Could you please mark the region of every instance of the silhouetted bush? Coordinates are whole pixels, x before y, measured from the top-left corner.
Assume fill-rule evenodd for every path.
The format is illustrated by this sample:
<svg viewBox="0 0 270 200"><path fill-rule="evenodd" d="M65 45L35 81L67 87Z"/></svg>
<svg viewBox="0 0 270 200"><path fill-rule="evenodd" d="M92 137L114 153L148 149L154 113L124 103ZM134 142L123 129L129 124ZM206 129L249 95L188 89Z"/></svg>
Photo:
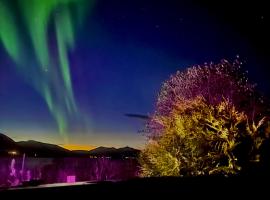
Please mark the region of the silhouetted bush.
<svg viewBox="0 0 270 200"><path fill-rule="evenodd" d="M182 72L178 72L163 84L158 98L156 110L147 125L145 131L148 137L148 143L142 152L140 158L143 176L189 176L219 174L223 175L236 174L240 172L247 172L255 164L262 163L262 146L269 132L268 120L266 116L268 112L268 108L263 97L256 92L255 85L249 83L245 73L241 71L241 63L237 60L231 63L223 59L220 63L216 64L211 63L200 66L194 66Z"/></svg>

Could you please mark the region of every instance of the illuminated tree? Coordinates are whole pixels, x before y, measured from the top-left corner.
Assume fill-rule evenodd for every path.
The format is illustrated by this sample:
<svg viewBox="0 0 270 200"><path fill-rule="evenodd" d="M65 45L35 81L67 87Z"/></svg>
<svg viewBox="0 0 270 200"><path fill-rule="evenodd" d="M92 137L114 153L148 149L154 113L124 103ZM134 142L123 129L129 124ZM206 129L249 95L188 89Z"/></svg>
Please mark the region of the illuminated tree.
<svg viewBox="0 0 270 200"><path fill-rule="evenodd" d="M225 60L218 64L211 63L200 66L194 66L183 72L178 72L163 84L161 91L158 98L156 111L147 124L145 131L148 137L148 142L140 157L143 176L194 176L199 175L222 174L224 175L235 174L246 168L251 162L260 162L260 148L265 138L265 133L266 119L264 110L267 110L264 104L262 97L256 93L255 86L247 81L246 74L241 72L241 63L236 59L232 64Z"/></svg>
<svg viewBox="0 0 270 200"><path fill-rule="evenodd" d="M238 112L234 106L227 100L224 100L219 104L215 106L207 104L207 101L202 97L196 97L196 99L179 102L169 116L154 115L152 122L157 124L161 127L159 137L151 140L141 154L140 159L144 176L178 176L182 175L187 176L218 174L234 174L240 171L244 163L254 160L259 158L258 150L264 139L264 135L260 134L258 130L264 122L264 117L256 126L255 124L249 125L247 115L242 112ZM241 145L244 140L250 141L248 148L244 148ZM248 155L248 161L244 160L241 154Z"/></svg>
<svg viewBox="0 0 270 200"><path fill-rule="evenodd" d="M248 82L247 73L244 73L241 68L242 63L237 59L232 63L226 60L222 60L219 64L210 63L206 63L203 65L192 66L181 72L179 71L174 75L171 76L169 80L164 83L158 98L156 112L164 114L169 114L174 108L178 101L192 99L198 96L203 96L207 104L215 105L219 104L223 99L227 99L235 105L238 110L243 111L248 115L249 119L255 119L261 116L262 112L265 108L263 105L263 98L255 91L255 85Z"/></svg>

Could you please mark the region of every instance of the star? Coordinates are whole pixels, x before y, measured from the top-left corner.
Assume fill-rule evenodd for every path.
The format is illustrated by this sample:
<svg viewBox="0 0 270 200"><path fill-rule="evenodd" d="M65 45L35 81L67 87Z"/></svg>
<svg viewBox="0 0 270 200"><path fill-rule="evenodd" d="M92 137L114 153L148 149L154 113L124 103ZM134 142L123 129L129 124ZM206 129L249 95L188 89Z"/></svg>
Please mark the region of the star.
<svg viewBox="0 0 270 200"><path fill-rule="evenodd" d="M120 18L124 20L125 19L127 18L126 15L122 15Z"/></svg>

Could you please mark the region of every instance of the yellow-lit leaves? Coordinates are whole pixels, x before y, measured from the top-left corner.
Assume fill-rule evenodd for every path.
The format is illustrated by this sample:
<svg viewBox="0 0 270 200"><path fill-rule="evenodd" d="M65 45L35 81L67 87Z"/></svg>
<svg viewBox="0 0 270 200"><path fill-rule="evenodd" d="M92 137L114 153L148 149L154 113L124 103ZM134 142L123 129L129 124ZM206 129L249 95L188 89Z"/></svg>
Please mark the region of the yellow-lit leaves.
<svg viewBox="0 0 270 200"><path fill-rule="evenodd" d="M179 101L177 106L168 115L154 115L152 119L163 126L160 129L160 137L156 138L146 146L146 149L142 152L140 161L142 165L143 174L148 176L189 175L189 176L221 173L227 175L237 173L241 168L237 163L239 159L233 153L236 147L242 142L243 136L253 135L254 147L256 148L260 146L262 142L261 138L255 136L255 132L264 122L262 119L257 126L253 125L249 127L247 117L243 112L238 112L235 108L229 101L225 99L216 106L207 104L204 98L199 96L192 100ZM244 128L240 126L240 124L244 125Z"/></svg>

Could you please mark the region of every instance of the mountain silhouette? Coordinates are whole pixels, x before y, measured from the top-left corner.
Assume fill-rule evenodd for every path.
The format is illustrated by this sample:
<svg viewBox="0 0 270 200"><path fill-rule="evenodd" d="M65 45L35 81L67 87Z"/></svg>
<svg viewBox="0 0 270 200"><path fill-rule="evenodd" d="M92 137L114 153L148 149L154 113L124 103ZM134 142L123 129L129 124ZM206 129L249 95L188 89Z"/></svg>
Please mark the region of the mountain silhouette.
<svg viewBox="0 0 270 200"><path fill-rule="evenodd" d="M98 147L94 149L89 151L90 154L93 155L107 155L112 154L117 152L117 149L113 147L104 147L100 146L102 147Z"/></svg>
<svg viewBox="0 0 270 200"><path fill-rule="evenodd" d="M1 133L0 134L0 155L5 155L9 154L7 153L11 151L15 151L18 147L17 143L13 140L7 136Z"/></svg>
<svg viewBox="0 0 270 200"><path fill-rule="evenodd" d="M71 151L69 150L54 144L50 144L32 140L16 142L4 134L0 133L0 156L7 156L11 152L15 152L19 156L25 154L29 157L103 157L120 158L133 157L137 157L140 151L136 149L129 147L118 148L110 147L98 147L89 151L79 150L75 150Z"/></svg>
<svg viewBox="0 0 270 200"><path fill-rule="evenodd" d="M99 147L97 148L89 151L89 152L91 156L102 157L106 156L104 157L120 158L133 157L137 157L140 151L136 149L130 147L118 148L119 149L112 147L111 148L105 147Z"/></svg>
<svg viewBox="0 0 270 200"><path fill-rule="evenodd" d="M23 141L17 142L18 145L23 152L26 153L27 156L34 157L49 157L53 156L54 157L71 156L72 154L72 152L68 150L57 145L44 143L32 140L28 140L30 141Z"/></svg>

